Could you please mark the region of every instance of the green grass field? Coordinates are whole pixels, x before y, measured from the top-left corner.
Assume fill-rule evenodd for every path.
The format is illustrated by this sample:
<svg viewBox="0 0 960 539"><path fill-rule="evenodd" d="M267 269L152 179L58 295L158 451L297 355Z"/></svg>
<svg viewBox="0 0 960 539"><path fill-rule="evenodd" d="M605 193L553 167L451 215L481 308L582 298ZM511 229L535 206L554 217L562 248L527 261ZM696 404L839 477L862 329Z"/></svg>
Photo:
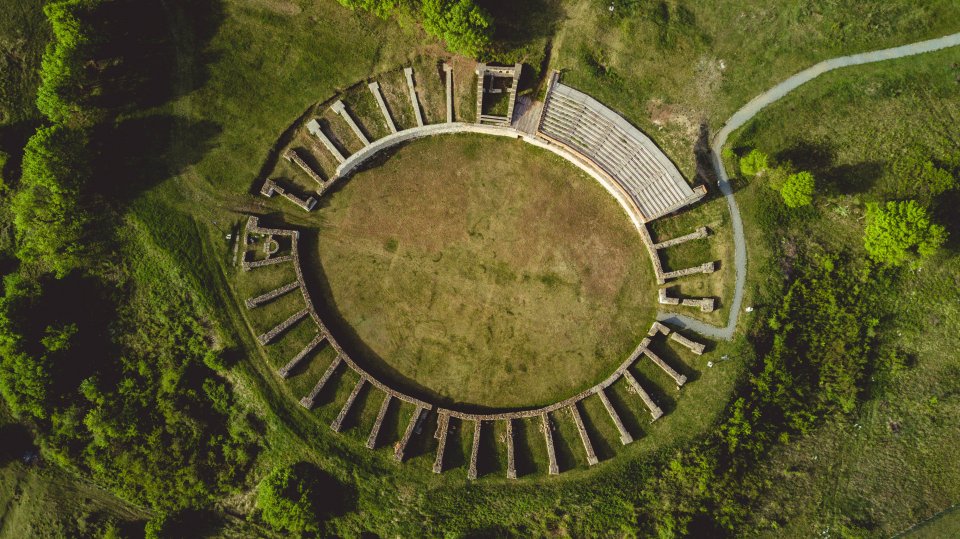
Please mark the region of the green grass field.
<svg viewBox="0 0 960 539"><path fill-rule="evenodd" d="M312 217L319 229L315 256L305 258L305 267L314 272L322 292L317 305L362 362L442 402L500 408L549 404L586 389L609 375L635 347L652 322L656 291L648 256L638 234L615 200L596 182L555 155L506 138L454 135L421 140L396 150L378 166L356 174L332 194L327 194Z"/></svg>
<svg viewBox="0 0 960 539"><path fill-rule="evenodd" d="M785 526L772 534L804 535L807 531L861 527L878 536L890 536L960 500L960 468L951 447L960 434L960 400L955 390L958 373L956 355L960 330L960 257L951 246L916 270L907 272L886 298L882 339L907 353L912 365L885 390L867 398L854 416L838 418L816 434L776 451L763 473L777 484L769 490L770 504L757 518ZM762 298L765 279L776 278L794 250L863 253L862 236L864 203L896 197L903 179L893 166L910 148L921 148L927 156L956 155L960 106L957 80L960 51L953 49L908 59L827 74L761 113L730 140L733 148L755 147L813 172L821 184L814 207L795 214L772 230L764 214L776 213L779 195L757 178L737 191L748 234L753 286ZM955 209L944 201L940 215L957 241Z"/></svg>

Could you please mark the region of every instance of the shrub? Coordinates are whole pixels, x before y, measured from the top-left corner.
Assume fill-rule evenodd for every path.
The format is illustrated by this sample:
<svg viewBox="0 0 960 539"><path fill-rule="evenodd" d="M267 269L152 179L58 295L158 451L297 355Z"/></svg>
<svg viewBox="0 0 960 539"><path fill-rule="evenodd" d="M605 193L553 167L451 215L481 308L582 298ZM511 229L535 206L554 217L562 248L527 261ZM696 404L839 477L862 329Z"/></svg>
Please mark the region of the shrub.
<svg viewBox="0 0 960 539"><path fill-rule="evenodd" d="M472 57L477 57L490 43L493 30L493 22L492 17L472 0L424 0L422 4L423 23L425 29L428 33L445 41L449 49L453 52Z"/></svg>
<svg viewBox="0 0 960 539"><path fill-rule="evenodd" d="M946 241L947 233L944 227L932 222L925 208L913 200L895 202L888 202L882 206L876 203L868 204L867 211L868 222L865 230L864 245L869 255L876 261L898 267L914 257L926 257L931 255Z"/></svg>
<svg viewBox="0 0 960 539"><path fill-rule="evenodd" d="M812 203L815 186L815 180L812 174L808 172L798 172L787 177L786 181L781 188L780 192L785 204L789 207L794 208L810 205Z"/></svg>
<svg viewBox="0 0 960 539"><path fill-rule="evenodd" d="M275 529L298 533L319 531L319 518L320 510L316 502L318 495L318 481L305 466L285 466L274 469L261 483L258 489L257 505L260 509L262 519Z"/></svg>
<svg viewBox="0 0 960 539"><path fill-rule="evenodd" d="M88 180L88 163L84 154L87 137L84 132L57 125L38 129L25 145L20 187L11 204L19 244L17 256L25 263L36 263L62 277L79 265L84 249L81 239L91 218L81 201L81 189Z"/></svg>
<svg viewBox="0 0 960 539"><path fill-rule="evenodd" d="M101 3L97 0L64 0L47 4L44 8L44 12L51 25L54 38L44 53L41 62L41 83L37 92L37 109L54 122L86 123L94 111L84 105L85 97L92 89L92 83L87 79L85 66L90 59L93 38L81 18Z"/></svg>
<svg viewBox="0 0 960 539"><path fill-rule="evenodd" d="M754 176L766 171L769 167L768 160L769 162L768 156L764 153L757 149L753 149L746 155L740 159L740 171L745 176Z"/></svg>

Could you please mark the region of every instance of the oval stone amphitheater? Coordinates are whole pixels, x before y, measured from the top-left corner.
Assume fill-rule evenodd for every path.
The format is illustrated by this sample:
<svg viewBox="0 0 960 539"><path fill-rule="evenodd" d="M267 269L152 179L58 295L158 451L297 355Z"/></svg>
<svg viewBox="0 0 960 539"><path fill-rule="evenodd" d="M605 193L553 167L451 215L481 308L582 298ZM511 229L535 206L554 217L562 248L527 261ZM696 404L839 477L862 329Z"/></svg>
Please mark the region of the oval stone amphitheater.
<svg viewBox="0 0 960 539"><path fill-rule="evenodd" d="M460 133L472 133L517 139L556 154L600 183L618 202L635 227L649 254L658 286L687 275L714 272L715 260L690 268L665 272L657 252L684 242L706 238L710 232L703 226L686 235L654 243L646 223L677 211L701 199L707 193L704 185L692 188L673 163L643 132L590 96L561 82L559 72L550 76L542 102L518 94L521 66L495 66L480 64L465 74L444 63L437 68L443 96L427 95L412 67L402 70L406 86L404 111L397 106L397 95L390 106L379 81L365 83L379 127L375 128L337 97L308 111L285 137L302 141L278 145L278 154L311 190L280 176L263 178L258 191L267 198L277 194L305 212L317 211L320 199L334 186L364 167L376 166L376 158L389 149L419 138ZM498 422L507 457L507 477L516 478L514 430L515 421L533 419L540 427L548 460L548 474L559 474L552 415L571 414L587 461L592 466L599 461L580 409L588 399L600 400L623 445L635 440L622 418L623 410L608 394L613 383L625 384L654 422L665 414L650 392L630 371L639 362L648 362L660 369L679 390L689 378L654 350L668 339L695 356L703 354L706 346L657 321L646 334L634 337L635 347L601 382L550 405L476 414L401 391L390 379L376 375L345 348L318 313L305 273L301 231L292 227L264 225L268 217L252 215L248 218L237 258L244 271L257 272L265 268L292 267L292 280L273 282L245 301L251 317L283 298L297 297L286 303L279 323L256 337L263 348L273 346L278 337L298 326L305 340L276 372L285 381L301 373L321 346L334 350L333 360L321 370L299 402L308 410L323 403L321 396L345 369L354 372L356 380L330 426L336 433L348 427L348 416L362 391L374 391L383 396L365 445L372 450L392 442L394 457L403 462L412 439L430 435L436 440L433 472L442 473L451 421L458 421L474 434L468 461L467 478L477 479L481 437ZM476 82L476 121L458 121L455 116L454 77ZM660 286L656 303L712 312L715 298L672 297ZM388 441L381 428L392 406L402 405L410 411L399 439ZM428 123L421 100L438 99L445 107L445 121ZM431 414L437 429L424 429ZM331 164L332 174L320 169L323 162ZM409 127L397 128L402 114Z"/></svg>

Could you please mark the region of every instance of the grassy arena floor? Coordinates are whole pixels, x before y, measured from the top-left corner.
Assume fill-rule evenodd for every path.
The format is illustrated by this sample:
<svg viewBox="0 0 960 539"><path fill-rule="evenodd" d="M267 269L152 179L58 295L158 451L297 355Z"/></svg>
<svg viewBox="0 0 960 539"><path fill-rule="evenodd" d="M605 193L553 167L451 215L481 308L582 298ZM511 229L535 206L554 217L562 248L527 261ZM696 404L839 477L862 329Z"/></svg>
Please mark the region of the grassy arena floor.
<svg viewBox="0 0 960 539"><path fill-rule="evenodd" d="M473 135L453 135L420 140L396 150L380 164L355 175L322 202L315 215L319 223L319 264L306 260L307 271L319 272L323 293L317 305L341 322L339 329L364 363L446 402L501 407L541 405L563 399L605 378L633 350L653 320L656 290L650 262L639 235L616 201L594 180L555 155L515 140Z"/></svg>

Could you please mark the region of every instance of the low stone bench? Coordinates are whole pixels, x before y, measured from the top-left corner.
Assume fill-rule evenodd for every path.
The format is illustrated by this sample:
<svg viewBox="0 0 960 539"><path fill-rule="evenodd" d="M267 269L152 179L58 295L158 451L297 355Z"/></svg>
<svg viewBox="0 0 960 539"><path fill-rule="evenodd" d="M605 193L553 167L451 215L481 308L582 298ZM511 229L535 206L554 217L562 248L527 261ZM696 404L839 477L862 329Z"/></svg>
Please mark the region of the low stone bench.
<svg viewBox="0 0 960 539"><path fill-rule="evenodd" d="M676 305L680 304L680 299L678 298L669 297L666 288L659 288L658 293L658 301L660 304L671 305Z"/></svg>
<svg viewBox="0 0 960 539"><path fill-rule="evenodd" d="M413 68L408 67L404 69L404 73L407 83L412 106L415 113L418 127L424 126L424 122L422 113L419 104L415 88L413 77Z"/></svg>
<svg viewBox="0 0 960 539"><path fill-rule="evenodd" d="M261 345L265 345L271 342L281 333L309 314L309 309L304 309L295 313L266 333L259 336L258 339Z"/></svg>
<svg viewBox="0 0 960 539"><path fill-rule="evenodd" d="M677 332L671 334L670 338L698 355L702 355L705 349L705 345L702 343L696 342Z"/></svg>
<svg viewBox="0 0 960 539"><path fill-rule="evenodd" d="M331 378L337 369L342 363L341 357L337 355L328 367L311 392L300 400L300 404L309 410L314 406L317 397Z"/></svg>
<svg viewBox="0 0 960 539"><path fill-rule="evenodd" d="M323 131L319 123L315 119L311 119L306 125L308 132L319 140L325 148L339 163L343 163L346 159L346 158Z"/></svg>
<svg viewBox="0 0 960 539"><path fill-rule="evenodd" d="M549 465L548 471L549 475L557 475L559 472L559 467L557 461L554 444L551 425L548 413L542 413L541 418L542 424L541 429L544 433L548 457Z"/></svg>
<svg viewBox="0 0 960 539"><path fill-rule="evenodd" d="M343 424L354 402L366 383L366 379L361 377L356 384L354 388L349 395L346 401L342 407L338 415L331 424L331 429L335 432L340 432Z"/></svg>
<svg viewBox="0 0 960 539"><path fill-rule="evenodd" d="M393 397L389 394L385 394L375 422L368 437L366 446L370 449L375 449L379 432L383 423Z"/></svg>
<svg viewBox="0 0 960 539"><path fill-rule="evenodd" d="M620 434L621 444L626 445L633 442L633 438L626 429L614 407L603 389L600 389L597 393Z"/></svg>
<svg viewBox="0 0 960 539"><path fill-rule="evenodd" d="M663 415L662 411L629 371L624 372L624 377L630 385L632 389L641 399L647 407L650 412L652 417L652 421L655 421Z"/></svg>
<svg viewBox="0 0 960 539"><path fill-rule="evenodd" d="M513 419L506 419L506 433L507 455L507 477L510 479L517 479L517 474L515 460L515 449L514 444L515 444L513 428Z"/></svg>
<svg viewBox="0 0 960 539"><path fill-rule="evenodd" d="M658 356L648 349L644 349L644 354L659 367L669 376L675 381L678 387L682 386L687 380L686 376L678 373Z"/></svg>
<svg viewBox="0 0 960 539"><path fill-rule="evenodd" d="M397 133L398 131L389 111L389 110L381 92L379 83L375 81L368 84L368 87L376 100L387 125L391 133Z"/></svg>
<svg viewBox="0 0 960 539"><path fill-rule="evenodd" d="M468 472L468 479L475 480L478 476L478 455L482 424L482 421L474 421L474 429L471 453Z"/></svg>
<svg viewBox="0 0 960 539"><path fill-rule="evenodd" d="M298 155L296 151L292 149L288 149L284 154L285 158L295 164L309 176L314 181L318 184L320 191L325 188L327 183L318 172L317 172Z"/></svg>
<svg viewBox="0 0 960 539"><path fill-rule="evenodd" d="M595 452L579 411L576 403L575 403L569 407L569 409L575 422L587 456L587 461L590 466L594 465L598 463L598 459Z"/></svg>
<svg viewBox="0 0 960 539"><path fill-rule="evenodd" d="M411 417L404 434L400 441L396 444L394 453L396 460L401 462L404 460L406 447L412 437L423 414L425 409L421 407L417 407Z"/></svg>
<svg viewBox="0 0 960 539"><path fill-rule="evenodd" d="M448 433L450 417L448 414L442 413L438 413L438 425L435 437L438 441L438 443L435 460L433 467L433 473L441 473L443 469L443 460Z"/></svg>
<svg viewBox="0 0 960 539"><path fill-rule="evenodd" d="M364 146L368 146L370 141L360 128L353 117L350 114L343 102L339 99L329 108L332 110L343 118L347 124Z"/></svg>
<svg viewBox="0 0 960 539"><path fill-rule="evenodd" d="M654 245L655 249L662 249L684 243L692 240L706 238L709 234L707 227L698 227L695 232L682 236L661 242Z"/></svg>
<svg viewBox="0 0 960 539"><path fill-rule="evenodd" d="M252 261L242 260L242 268L246 271L262 267L281 263L290 262L293 260L293 256L289 255L284 255L284 256L269 258L256 261Z"/></svg>
<svg viewBox="0 0 960 539"><path fill-rule="evenodd" d="M293 358L283 367L279 369L278 374L284 379L288 378L293 369L322 342L326 339L326 335L321 333L316 336Z"/></svg>
<svg viewBox="0 0 960 539"><path fill-rule="evenodd" d="M443 69L445 76L446 104L446 119L447 123L453 123L453 80L452 76L453 72L453 68L444 62Z"/></svg>
<svg viewBox="0 0 960 539"><path fill-rule="evenodd" d="M698 266L664 273L664 279L672 279L697 274L708 274L713 273L716 269L715 262L711 261Z"/></svg>
<svg viewBox="0 0 960 539"><path fill-rule="evenodd" d="M297 280L288 284L268 292L255 297L249 298L245 300L245 304L248 309L252 309L279 297L296 289L301 285Z"/></svg>
<svg viewBox="0 0 960 539"><path fill-rule="evenodd" d="M271 179L267 179L261 189L260 193L270 199L274 194L278 194L298 206L305 211L310 211L317 205L317 200L311 196L304 199L284 189Z"/></svg>

